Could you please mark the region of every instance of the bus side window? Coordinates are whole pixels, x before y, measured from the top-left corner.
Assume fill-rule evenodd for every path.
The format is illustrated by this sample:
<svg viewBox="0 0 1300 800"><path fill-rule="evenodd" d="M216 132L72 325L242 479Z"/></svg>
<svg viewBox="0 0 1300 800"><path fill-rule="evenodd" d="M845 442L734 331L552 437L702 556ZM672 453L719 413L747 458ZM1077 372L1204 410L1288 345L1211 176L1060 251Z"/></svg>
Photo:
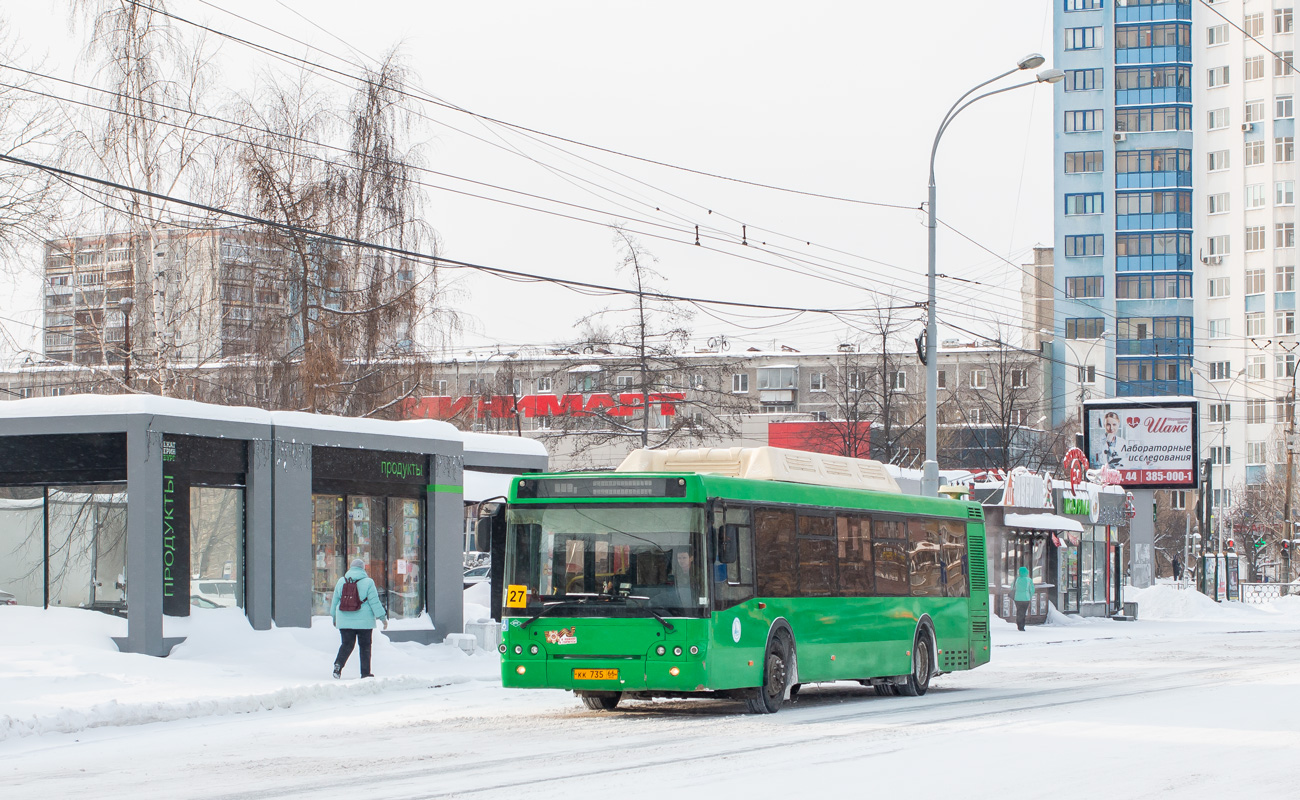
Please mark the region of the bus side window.
<svg viewBox="0 0 1300 800"><path fill-rule="evenodd" d="M754 597L753 534L749 508L729 506L716 508L714 516L714 529L716 538L718 571L715 575L715 597L718 610L724 610Z"/></svg>
<svg viewBox="0 0 1300 800"><path fill-rule="evenodd" d="M945 581L945 597L969 597L969 571L965 525L959 522L946 522L940 524L941 560Z"/></svg>
<svg viewBox="0 0 1300 800"><path fill-rule="evenodd" d="M798 521L797 553L798 557L798 594L803 597L816 596L829 596L834 593L837 582L836 573L836 549L834 521L833 517L799 514Z"/></svg>
<svg viewBox="0 0 1300 800"><path fill-rule="evenodd" d="M792 510L760 509L754 513L757 563L757 577L758 591L761 596L778 597L794 597L794 570L796 562L795 542L796 538L795 514Z"/></svg>
<svg viewBox="0 0 1300 800"><path fill-rule="evenodd" d="M939 540L939 523L934 520L911 520L908 524L908 574L911 597L943 597L944 591L940 559L941 551Z"/></svg>
<svg viewBox="0 0 1300 800"><path fill-rule="evenodd" d="M909 592L907 548L905 523L899 520L881 519L873 519L872 544L876 596L907 596Z"/></svg>
<svg viewBox="0 0 1300 800"><path fill-rule="evenodd" d="M836 522L839 575L839 594L848 597L867 597L874 595L874 569L872 561L871 534L871 519L865 515L842 514L837 517Z"/></svg>

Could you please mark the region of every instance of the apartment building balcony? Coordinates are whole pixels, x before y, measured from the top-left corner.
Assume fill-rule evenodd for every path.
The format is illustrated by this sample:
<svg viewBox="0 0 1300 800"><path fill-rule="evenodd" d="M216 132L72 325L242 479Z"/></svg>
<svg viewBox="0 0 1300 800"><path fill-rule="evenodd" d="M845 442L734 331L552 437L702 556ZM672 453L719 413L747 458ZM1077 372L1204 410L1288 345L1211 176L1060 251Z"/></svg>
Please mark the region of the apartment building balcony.
<svg viewBox="0 0 1300 800"><path fill-rule="evenodd" d="M1158 172L1144 172L1116 173L1116 190L1133 189L1180 188L1192 188L1192 173L1188 171L1160 171Z"/></svg>
<svg viewBox="0 0 1300 800"><path fill-rule="evenodd" d="M1116 272L1142 272L1192 270L1192 256L1188 254L1155 254L1157 255L1116 256Z"/></svg>
<svg viewBox="0 0 1300 800"><path fill-rule="evenodd" d="M1146 381L1116 381L1116 397L1135 397L1161 395L1192 395L1193 391L1192 381L1167 380L1150 380Z"/></svg>
<svg viewBox="0 0 1300 800"><path fill-rule="evenodd" d="M1171 212L1154 214L1116 214L1116 230L1121 231L1170 230L1182 229L1190 230L1192 226L1192 213Z"/></svg>
<svg viewBox="0 0 1300 800"><path fill-rule="evenodd" d="M1177 62L1190 62L1192 58L1192 50L1191 46L1169 45L1165 46L1115 49L1115 65L1136 64L1161 64Z"/></svg>
<svg viewBox="0 0 1300 800"><path fill-rule="evenodd" d="M1157 21L1191 20L1191 0L1171 0L1167 2L1138 5L1115 5L1115 23L1121 23L1150 22Z"/></svg>
<svg viewBox="0 0 1300 800"><path fill-rule="evenodd" d="M1116 106L1133 105L1146 105L1172 103L1192 103L1192 91L1190 87L1184 86L1167 86L1162 87L1116 90L1115 95L1115 102Z"/></svg>
<svg viewBox="0 0 1300 800"><path fill-rule="evenodd" d="M1172 338L1147 338L1143 339L1116 339L1115 352L1116 356L1191 356L1193 349L1193 343L1191 339Z"/></svg>

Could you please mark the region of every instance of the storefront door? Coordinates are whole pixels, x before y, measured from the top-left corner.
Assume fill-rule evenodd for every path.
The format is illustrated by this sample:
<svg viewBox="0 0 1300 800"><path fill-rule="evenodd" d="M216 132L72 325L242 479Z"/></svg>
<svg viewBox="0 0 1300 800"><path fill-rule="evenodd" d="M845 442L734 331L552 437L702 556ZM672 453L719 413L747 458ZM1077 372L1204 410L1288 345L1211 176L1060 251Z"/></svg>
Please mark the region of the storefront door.
<svg viewBox="0 0 1300 800"><path fill-rule="evenodd" d="M313 615L329 615L335 587L354 559L361 559L369 576L375 582L380 600L391 618L415 618L423 611L423 537L424 501L418 498L371 495L313 495Z"/></svg>

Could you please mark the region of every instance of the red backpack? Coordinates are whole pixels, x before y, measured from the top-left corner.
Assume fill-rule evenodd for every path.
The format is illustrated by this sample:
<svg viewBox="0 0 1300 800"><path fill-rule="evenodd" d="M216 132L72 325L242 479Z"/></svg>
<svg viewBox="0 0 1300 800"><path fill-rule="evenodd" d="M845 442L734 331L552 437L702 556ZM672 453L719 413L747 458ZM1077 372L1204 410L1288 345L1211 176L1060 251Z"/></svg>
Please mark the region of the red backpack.
<svg viewBox="0 0 1300 800"><path fill-rule="evenodd" d="M357 587L357 581L345 578L344 584L341 592L339 604L339 611L351 612L360 611L362 604L361 599Z"/></svg>

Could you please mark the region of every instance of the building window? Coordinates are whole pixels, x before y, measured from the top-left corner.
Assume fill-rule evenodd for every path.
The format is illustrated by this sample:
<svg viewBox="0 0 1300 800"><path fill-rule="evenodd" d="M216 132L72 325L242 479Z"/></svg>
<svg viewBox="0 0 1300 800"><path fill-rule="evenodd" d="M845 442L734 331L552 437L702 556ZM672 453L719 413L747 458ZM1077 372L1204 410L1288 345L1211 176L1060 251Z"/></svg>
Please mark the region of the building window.
<svg viewBox="0 0 1300 800"><path fill-rule="evenodd" d="M817 372L817 373L810 373L810 390L817 392L824 392L827 390L826 383L826 373Z"/></svg>
<svg viewBox="0 0 1300 800"><path fill-rule="evenodd" d="M1265 335L1265 312L1249 312L1245 314L1245 322L1246 336L1251 337L1256 337ZM1261 361L1259 378L1263 378L1263 366Z"/></svg>
<svg viewBox="0 0 1300 800"><path fill-rule="evenodd" d="M936 389L947 389L946 374L946 370L937 370L936 375Z"/></svg>
<svg viewBox="0 0 1300 800"><path fill-rule="evenodd" d="M538 415L533 418L533 428L536 430L549 430L553 428L553 418L549 415Z"/></svg>
<svg viewBox="0 0 1300 800"><path fill-rule="evenodd" d="M1263 56L1254 56L1245 58L1244 67L1244 80L1249 81L1261 79L1264 77L1265 68L1264 63L1265 60Z"/></svg>
<svg viewBox="0 0 1300 800"><path fill-rule="evenodd" d="M1280 163L1288 163L1294 161L1294 137L1290 136L1275 138L1275 162Z"/></svg>
<svg viewBox="0 0 1300 800"><path fill-rule="evenodd" d="M1100 46L1102 39L1102 27L1083 27L1081 28L1066 28L1065 33L1065 51L1074 50L1095 49Z"/></svg>
<svg viewBox="0 0 1300 800"><path fill-rule="evenodd" d="M1262 355L1250 355L1247 359L1246 376L1248 380L1263 380L1266 376L1266 356ZM1264 313L1260 312L1259 316L1262 317Z"/></svg>
<svg viewBox="0 0 1300 800"><path fill-rule="evenodd" d="M1274 77L1290 76L1294 71L1294 56L1293 51L1287 50L1279 50L1275 51L1276 56L1274 60Z"/></svg>
<svg viewBox="0 0 1300 800"><path fill-rule="evenodd" d="M1122 150L1115 153L1116 172L1122 174L1185 171L1191 170L1191 154L1189 150L1166 148L1153 150Z"/></svg>
<svg viewBox="0 0 1300 800"><path fill-rule="evenodd" d="M686 388L690 389L694 389L698 391L703 391L705 387L705 376L702 374L692 374L690 377L690 382Z"/></svg>
<svg viewBox="0 0 1300 800"><path fill-rule="evenodd" d="M1085 132L1098 131L1102 129L1103 111L1097 108L1096 110L1073 111L1066 111L1064 116L1065 132Z"/></svg>
<svg viewBox="0 0 1300 800"><path fill-rule="evenodd" d="M1121 299L1151 299L1188 298L1192 296L1190 275L1121 275L1116 277L1116 298Z"/></svg>
<svg viewBox="0 0 1300 800"><path fill-rule="evenodd" d="M757 369L759 390L786 390L797 389L797 369L793 367L770 367Z"/></svg>
<svg viewBox="0 0 1300 800"><path fill-rule="evenodd" d="M1250 226L1245 229L1245 248L1246 252L1262 251L1266 248L1266 226Z"/></svg>
<svg viewBox="0 0 1300 800"><path fill-rule="evenodd" d="M1023 369L1012 369L1010 374L1011 380L1011 386L1013 389L1022 388L1028 388L1028 383L1027 370Z"/></svg>
<svg viewBox="0 0 1300 800"><path fill-rule="evenodd" d="M1069 12L1074 11L1083 11L1103 8L1103 0L1065 0L1065 11Z"/></svg>
<svg viewBox="0 0 1300 800"><path fill-rule="evenodd" d="M749 390L749 375L746 373L737 373L732 375L732 393L747 393Z"/></svg>
<svg viewBox="0 0 1300 800"><path fill-rule="evenodd" d="M1116 194L1116 215L1148 214L1191 213L1191 194L1185 191L1169 190L1157 190Z"/></svg>
<svg viewBox="0 0 1300 800"><path fill-rule="evenodd" d="M1294 403L1288 394L1275 398L1275 415L1278 423L1290 423L1294 411Z"/></svg>
<svg viewBox="0 0 1300 800"><path fill-rule="evenodd" d="M1103 88L1103 70L1099 68L1092 69L1067 70L1064 82L1066 92L1097 90Z"/></svg>
<svg viewBox="0 0 1300 800"><path fill-rule="evenodd" d="M1176 23L1156 23L1129 26L1115 29L1115 49L1126 49L1160 47L1191 47L1190 26Z"/></svg>
<svg viewBox="0 0 1300 800"><path fill-rule="evenodd" d="M1274 8L1274 34L1281 34L1293 32L1293 23L1292 8Z"/></svg>
<svg viewBox="0 0 1300 800"><path fill-rule="evenodd" d="M1225 128L1230 124L1230 109L1226 108L1220 108L1208 111L1208 129L1213 130Z"/></svg>
<svg viewBox="0 0 1300 800"><path fill-rule="evenodd" d="M1213 151L1208 153L1208 168L1210 172L1226 170L1230 165L1229 150L1222 150L1220 151Z"/></svg>
<svg viewBox="0 0 1300 800"><path fill-rule="evenodd" d="M1291 248L1295 246L1295 222L1275 223L1275 248Z"/></svg>
<svg viewBox="0 0 1300 800"><path fill-rule="evenodd" d="M1075 318L1066 319L1066 339L1094 339L1101 338L1105 332L1104 318Z"/></svg>
<svg viewBox="0 0 1300 800"><path fill-rule="evenodd" d="M634 376L628 375L617 375L615 378L615 387L619 389L627 389L632 387L634 382Z"/></svg>
<svg viewBox="0 0 1300 800"><path fill-rule="evenodd" d="M1267 400L1262 398L1254 398L1246 400L1246 424L1261 424L1267 422Z"/></svg>
<svg viewBox="0 0 1300 800"><path fill-rule="evenodd" d="M1100 256L1104 254L1104 237L1098 233L1093 235L1065 236L1066 257Z"/></svg>
<svg viewBox="0 0 1300 800"><path fill-rule="evenodd" d="M891 380L890 387L892 391L905 391L907 387L907 377L906 372L900 370L895 372L891 376Z"/></svg>
<svg viewBox="0 0 1300 800"><path fill-rule="evenodd" d="M1170 505L1173 510L1186 510L1187 506L1186 491L1170 491Z"/></svg>
<svg viewBox="0 0 1300 800"><path fill-rule="evenodd" d="M1248 101L1245 106L1245 116L1244 121L1248 123L1261 122L1265 119L1264 100L1257 100L1255 101Z"/></svg>
<svg viewBox="0 0 1300 800"><path fill-rule="evenodd" d="M1091 193L1089 194L1066 194L1065 199L1065 215L1093 215L1103 213L1103 195L1099 193Z"/></svg>
<svg viewBox="0 0 1300 800"><path fill-rule="evenodd" d="M1226 193L1210 194L1207 199L1207 213L1211 215L1227 213L1229 210L1229 194Z"/></svg>
<svg viewBox="0 0 1300 800"><path fill-rule="evenodd" d="M1207 88L1213 88L1229 84L1229 69L1226 65L1207 69Z"/></svg>
<svg viewBox="0 0 1300 800"><path fill-rule="evenodd" d="M848 385L850 390L855 391L863 391L867 389L868 385L867 374L855 371L848 374Z"/></svg>
<svg viewBox="0 0 1300 800"><path fill-rule="evenodd" d="M1243 28L1247 37L1259 37L1263 35L1264 29L1264 16L1262 12L1260 13L1248 14L1243 17Z"/></svg>
<svg viewBox="0 0 1300 800"><path fill-rule="evenodd" d="M1093 173L1103 171L1103 151L1080 151L1078 152L1066 152L1065 157L1065 172L1069 174L1082 173Z"/></svg>
<svg viewBox="0 0 1300 800"><path fill-rule="evenodd" d="M1152 108L1125 108L1116 110L1115 130L1122 132L1176 131L1191 129L1191 110L1184 106L1162 106Z"/></svg>
<svg viewBox="0 0 1300 800"><path fill-rule="evenodd" d="M988 370L982 369L974 369L970 371L970 388L975 389L982 389L987 388L988 374Z"/></svg>
<svg viewBox="0 0 1300 800"><path fill-rule="evenodd" d="M1065 293L1067 298L1098 298L1103 297L1104 278L1100 276L1086 276L1065 278Z"/></svg>
<svg viewBox="0 0 1300 800"><path fill-rule="evenodd" d="M1214 381L1229 380L1231 371L1231 361L1218 361L1208 363L1209 380Z"/></svg>
<svg viewBox="0 0 1300 800"><path fill-rule="evenodd" d="M1294 265L1279 265L1275 267L1275 286L1274 290L1277 292L1287 292L1294 291L1294 287L1295 269Z"/></svg>
<svg viewBox="0 0 1300 800"><path fill-rule="evenodd" d="M536 378L536 391L539 393L549 393L553 391L553 381L551 377L546 376Z"/></svg>
<svg viewBox="0 0 1300 800"><path fill-rule="evenodd" d="M1207 250L1209 255L1227 255L1230 251L1230 237L1226 235L1208 237L1207 242Z"/></svg>
<svg viewBox="0 0 1300 800"><path fill-rule="evenodd" d="M1210 462L1215 466L1231 464L1231 446L1222 447L1214 446L1210 448ZM1217 488L1214 493L1218 494L1219 490Z"/></svg>
<svg viewBox="0 0 1300 800"><path fill-rule="evenodd" d="M1262 441L1249 441L1247 444L1247 465L1257 465L1266 463L1267 459L1266 442Z"/></svg>
<svg viewBox="0 0 1300 800"><path fill-rule="evenodd" d="M1275 182L1275 205L1280 206L1290 206L1294 205L1294 182L1293 180Z"/></svg>
<svg viewBox="0 0 1300 800"><path fill-rule="evenodd" d="M1285 119L1294 117L1293 102L1293 95L1280 95L1275 98L1275 117L1279 119Z"/></svg>
<svg viewBox="0 0 1300 800"><path fill-rule="evenodd" d="M1245 186L1246 208L1261 208L1266 206L1266 196L1264 184L1253 184Z"/></svg>
<svg viewBox="0 0 1300 800"><path fill-rule="evenodd" d="M1171 254L1186 255L1191 253L1191 236L1187 233L1164 233L1160 234L1116 234L1116 257L1159 255ZM1067 248L1069 244L1067 236Z"/></svg>
<svg viewBox="0 0 1300 800"><path fill-rule="evenodd" d="M1229 337L1230 320L1225 318L1223 319L1212 319L1208 320L1208 334L1210 339L1221 339Z"/></svg>
<svg viewBox="0 0 1300 800"><path fill-rule="evenodd" d="M1275 334L1280 335L1295 335L1295 312L1291 310L1280 310L1275 312Z"/></svg>
<svg viewBox="0 0 1300 800"><path fill-rule="evenodd" d="M1296 357L1294 353L1288 353L1284 354L1277 354L1274 359L1275 365L1275 379L1290 378L1294 376Z"/></svg>
<svg viewBox="0 0 1300 800"><path fill-rule="evenodd" d="M1246 166L1258 165L1266 162L1266 150L1264 140L1256 140L1245 143L1244 154L1244 162Z"/></svg>
<svg viewBox="0 0 1300 800"><path fill-rule="evenodd" d="M1208 280L1208 293L1210 298L1227 297L1230 293L1230 278L1226 276L1222 277L1214 278Z"/></svg>
<svg viewBox="0 0 1300 800"><path fill-rule="evenodd" d="M1263 294L1266 290L1266 271L1262 269L1245 270L1245 295Z"/></svg>
<svg viewBox="0 0 1300 800"><path fill-rule="evenodd" d="M1206 31L1207 35L1207 46L1213 46L1225 44L1228 40L1228 24L1219 24L1221 25L1209 26Z"/></svg>
<svg viewBox="0 0 1300 800"><path fill-rule="evenodd" d="M1078 373L1078 382L1087 385L1095 384L1096 378L1096 369L1095 365L1081 365L1077 367Z"/></svg>
<svg viewBox="0 0 1300 800"><path fill-rule="evenodd" d="M1215 423L1226 423L1231 421L1231 405L1226 404L1212 404L1208 406L1210 422Z"/></svg>

